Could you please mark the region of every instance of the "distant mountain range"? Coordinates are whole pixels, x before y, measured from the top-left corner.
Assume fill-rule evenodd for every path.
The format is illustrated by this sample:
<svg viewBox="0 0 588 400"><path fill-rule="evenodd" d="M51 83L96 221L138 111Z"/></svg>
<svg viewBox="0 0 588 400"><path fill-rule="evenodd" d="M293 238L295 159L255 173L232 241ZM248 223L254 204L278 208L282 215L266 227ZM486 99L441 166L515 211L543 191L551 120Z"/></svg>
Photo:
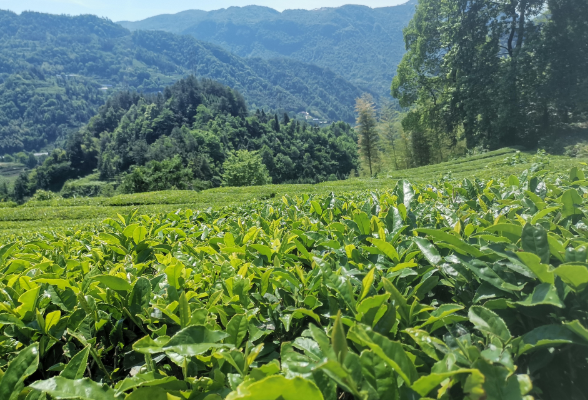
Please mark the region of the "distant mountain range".
<svg viewBox="0 0 588 400"><path fill-rule="evenodd" d="M27 12L18 15L8 11L0 11L0 154L45 148L87 122L111 91L130 90L157 92L187 75L213 79L231 87L242 93L251 109L260 108L295 112L306 111L324 119L354 121L354 100L364 91L331 70L284 57L278 59L244 58L233 54L217 45L200 41L187 35L177 35L169 32L143 31L132 32L108 20L89 15L74 17Z"/></svg>
<svg viewBox="0 0 588 400"><path fill-rule="evenodd" d="M279 12L270 8L257 6L235 7L208 12L196 10L187 11L172 15L160 15L136 22L123 21L118 23L131 31L144 30L159 30L179 34L188 34L200 40L214 43L241 57L259 57L267 60L284 57L330 69L360 88L371 91L379 95L389 95L391 80L405 51L402 31L414 14L416 0L411 0L404 4L392 7L374 8L352 5L335 8L323 8L315 10L288 10Z"/></svg>

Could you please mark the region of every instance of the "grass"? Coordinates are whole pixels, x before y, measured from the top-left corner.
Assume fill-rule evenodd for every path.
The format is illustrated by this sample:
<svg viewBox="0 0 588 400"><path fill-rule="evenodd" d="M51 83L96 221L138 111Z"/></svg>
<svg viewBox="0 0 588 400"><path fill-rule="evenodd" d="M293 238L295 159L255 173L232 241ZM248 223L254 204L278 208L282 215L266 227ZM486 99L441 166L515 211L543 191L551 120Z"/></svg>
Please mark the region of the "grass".
<svg viewBox="0 0 588 400"><path fill-rule="evenodd" d="M398 180L407 179L415 182L424 181L431 183L451 173L452 179L458 179L478 177L484 179L491 178L495 179L519 173L529 168L534 160L532 155L527 154L523 155L525 163L513 165L505 165L504 160L517 150L511 149L503 149L497 151L439 164L406 170L394 171L378 178L355 178L343 181L326 182L314 185L302 185L294 184L236 188L232 187L221 187L200 192L190 191L165 191L106 197L59 199L44 201L32 201L18 207L0 208L0 236L16 235L25 232L34 232L58 229L75 230L119 214L124 215L137 208L141 214L167 213L183 209L207 209L265 200L272 198L280 198L285 195L296 196L303 194L314 195L326 194L331 192L340 193L393 188ZM588 162L588 159L573 159L566 157L546 156L553 170L560 171L568 170L580 162Z"/></svg>

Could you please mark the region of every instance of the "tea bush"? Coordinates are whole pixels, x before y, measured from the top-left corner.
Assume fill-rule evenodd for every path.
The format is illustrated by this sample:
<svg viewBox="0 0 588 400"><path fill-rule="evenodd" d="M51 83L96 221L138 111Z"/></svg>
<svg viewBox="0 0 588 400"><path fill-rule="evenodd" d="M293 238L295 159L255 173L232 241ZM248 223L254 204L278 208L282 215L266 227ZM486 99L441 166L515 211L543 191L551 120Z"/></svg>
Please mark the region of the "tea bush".
<svg viewBox="0 0 588 400"><path fill-rule="evenodd" d="M166 214L140 215L135 211L92 225L19 239L0 248L0 398L5 399L266 399L542 399L581 399L588 390L588 347L587 181L582 170L575 166L571 171L526 169L520 175L494 180L467 179L419 185L401 179L392 190L372 190L343 195L289 196L205 211L181 210Z"/></svg>

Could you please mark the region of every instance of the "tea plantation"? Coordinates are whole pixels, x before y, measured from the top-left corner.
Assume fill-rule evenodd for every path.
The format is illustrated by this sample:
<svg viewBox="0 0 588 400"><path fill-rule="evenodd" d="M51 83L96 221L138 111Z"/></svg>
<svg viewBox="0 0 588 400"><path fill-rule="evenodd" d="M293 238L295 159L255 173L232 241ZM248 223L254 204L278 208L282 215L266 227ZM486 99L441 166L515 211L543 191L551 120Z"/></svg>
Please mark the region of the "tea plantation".
<svg viewBox="0 0 588 400"><path fill-rule="evenodd" d="M165 192L109 198L60 200L1 209L0 288L0 399L169 400L210 400L463 399L478 400L585 399L588 392L588 184L584 161L503 151L439 165L398 172L377 179L330 182L315 186L285 185L241 189L224 188L201 192Z"/></svg>

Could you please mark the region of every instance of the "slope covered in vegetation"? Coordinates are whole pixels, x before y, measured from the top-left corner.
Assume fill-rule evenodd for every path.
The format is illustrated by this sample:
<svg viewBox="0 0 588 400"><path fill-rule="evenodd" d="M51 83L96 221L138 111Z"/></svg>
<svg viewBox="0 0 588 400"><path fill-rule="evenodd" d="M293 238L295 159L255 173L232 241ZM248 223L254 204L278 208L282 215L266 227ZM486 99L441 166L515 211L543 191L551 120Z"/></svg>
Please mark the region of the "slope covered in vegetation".
<svg viewBox="0 0 588 400"><path fill-rule="evenodd" d="M216 80L241 92L251 107L295 112L308 111L319 117L331 120L353 121L353 100L361 93L359 89L330 71L291 60L271 61L242 59L212 44L200 42L190 37L161 32L131 32L107 20L92 16L72 17L26 12L19 15L6 11L0 11L0 154L13 153L22 150L39 150L65 138L68 134L88 122L112 91L135 89L141 92L156 93L180 79L191 74Z"/></svg>
<svg viewBox="0 0 588 400"><path fill-rule="evenodd" d="M389 92L390 82L405 51L401 33L414 14L415 2L410 0L408 3L392 7L374 8L352 5L334 8L327 7L314 10L286 10L281 13L270 8L257 6L233 7L207 12L193 10L171 15L160 15L136 22L118 22L130 30L158 30L191 35L198 39L214 43L242 57L258 57L269 59L285 57L328 68L356 85L385 97Z"/></svg>
<svg viewBox="0 0 588 400"><path fill-rule="evenodd" d="M120 192L129 193L171 189L205 189L223 184L237 186L255 184L295 182L311 183L347 177L351 171L357 169L356 136L348 124L340 122L321 129L300 122L287 116L268 115L259 110L250 117L244 99L239 93L216 82L189 77L180 81L156 95L147 95L134 92L122 92L111 97L87 126L69 137L64 150L54 150L44 162L29 174L24 174L15 182L14 199L21 200L33 195L38 189L59 191L66 181L90 174L97 168L101 181L118 181ZM240 156L257 165L269 175L260 181L252 182L253 177L245 176L240 180L231 180L227 175L232 161L231 156L235 151L241 151ZM69 196L97 195L71 189Z"/></svg>

